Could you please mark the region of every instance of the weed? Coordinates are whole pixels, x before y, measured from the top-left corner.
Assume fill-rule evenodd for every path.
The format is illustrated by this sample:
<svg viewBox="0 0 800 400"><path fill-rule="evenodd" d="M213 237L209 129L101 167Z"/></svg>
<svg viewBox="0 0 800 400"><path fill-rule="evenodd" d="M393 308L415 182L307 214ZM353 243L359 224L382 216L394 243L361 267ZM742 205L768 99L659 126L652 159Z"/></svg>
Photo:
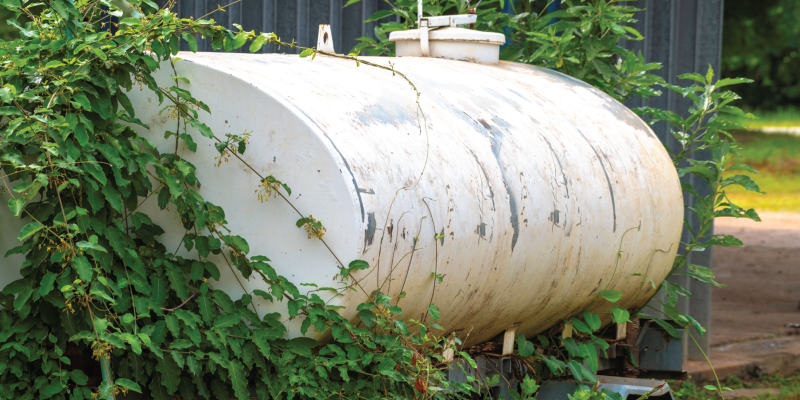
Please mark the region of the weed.
<svg viewBox="0 0 800 400"><path fill-rule="evenodd" d="M756 400L796 400L800 399L800 371L786 376L781 373L770 374L743 380L737 377L728 377L725 382L726 386L735 389L759 389L763 388L780 389L780 393L762 393L753 398ZM710 392L691 382L683 382L678 389L674 391L675 400L714 400L718 399L718 394L714 392ZM670 385L675 385L671 381Z"/></svg>

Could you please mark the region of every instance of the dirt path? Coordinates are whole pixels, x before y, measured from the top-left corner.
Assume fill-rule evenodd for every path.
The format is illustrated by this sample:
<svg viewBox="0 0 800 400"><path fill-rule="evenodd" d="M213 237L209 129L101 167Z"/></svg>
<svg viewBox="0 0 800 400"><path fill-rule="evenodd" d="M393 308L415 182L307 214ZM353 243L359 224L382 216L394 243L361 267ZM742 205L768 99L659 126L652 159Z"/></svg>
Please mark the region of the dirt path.
<svg viewBox="0 0 800 400"><path fill-rule="evenodd" d="M758 223L750 221L725 218L715 221L715 233L733 234L744 242L744 248L714 248L713 269L719 282L727 284L727 288L714 290L712 300L712 346L772 335L800 334L800 330L784 328L787 323L800 323L800 225L800 213L776 213L762 212L761 217L763 222Z"/></svg>

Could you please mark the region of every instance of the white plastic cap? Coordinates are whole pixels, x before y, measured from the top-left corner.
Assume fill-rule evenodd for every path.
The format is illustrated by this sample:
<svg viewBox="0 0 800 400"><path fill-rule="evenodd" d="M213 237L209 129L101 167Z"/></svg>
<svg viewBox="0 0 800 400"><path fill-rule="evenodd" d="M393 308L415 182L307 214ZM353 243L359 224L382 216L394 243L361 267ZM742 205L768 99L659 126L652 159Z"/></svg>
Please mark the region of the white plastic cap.
<svg viewBox="0 0 800 400"><path fill-rule="evenodd" d="M454 27L444 27L436 29L428 30L428 43L430 56L433 57L492 64L499 62L499 47L505 43L505 36L499 33L487 32ZM395 42L397 49L395 54L399 57L424 57L420 40L422 34L420 29L413 29L413 30L390 32L390 41ZM428 29L423 27L422 30Z"/></svg>

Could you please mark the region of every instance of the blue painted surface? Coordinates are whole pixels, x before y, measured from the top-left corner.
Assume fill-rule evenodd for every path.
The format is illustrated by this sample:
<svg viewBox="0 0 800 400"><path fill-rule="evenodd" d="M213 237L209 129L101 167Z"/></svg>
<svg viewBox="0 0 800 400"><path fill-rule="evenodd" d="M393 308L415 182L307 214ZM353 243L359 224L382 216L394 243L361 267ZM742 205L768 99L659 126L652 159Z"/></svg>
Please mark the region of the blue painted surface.
<svg viewBox="0 0 800 400"><path fill-rule="evenodd" d="M676 339L672 337L662 328L654 324L647 324L640 335L637 345L639 348L639 367L645 370L651 371L672 372L681 372L683 369L683 343L682 339ZM682 334L683 330L671 321L667 322L671 324Z"/></svg>
<svg viewBox="0 0 800 400"><path fill-rule="evenodd" d="M504 2L503 13L511 15L515 14L513 6L513 0L508 0ZM502 29L506 37L505 41L505 45L501 46L503 49L506 45L513 44L513 42L510 37L514 29L507 27Z"/></svg>
<svg viewBox="0 0 800 400"><path fill-rule="evenodd" d="M547 7L547 12L548 14L560 10L562 5L561 0L553 0ZM560 21L560 18L553 18L547 25L551 25Z"/></svg>

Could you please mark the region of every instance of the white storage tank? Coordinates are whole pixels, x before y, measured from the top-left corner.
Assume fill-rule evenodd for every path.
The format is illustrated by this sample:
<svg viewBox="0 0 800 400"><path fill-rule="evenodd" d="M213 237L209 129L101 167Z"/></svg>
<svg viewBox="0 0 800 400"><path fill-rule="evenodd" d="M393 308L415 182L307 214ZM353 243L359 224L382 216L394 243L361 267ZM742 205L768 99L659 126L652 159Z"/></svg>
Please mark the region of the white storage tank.
<svg viewBox="0 0 800 400"><path fill-rule="evenodd" d="M267 255L276 271L297 283L342 287L334 279L340 267L325 245L294 225L299 217L289 204L276 197L262 204L254 193L261 181L249 168L271 175L291 186L291 200L300 212L320 220L328 231L323 238L341 261L366 260L372 268L354 274L367 292L379 288L394 298L407 293L399 302L407 318L419 319L432 301L441 309L440 325L475 344L492 338L518 322L517 332L531 336L588 307L595 312L609 311L611 303L593 300L606 287L626 293L618 304L638 306L655 293L647 277L659 284L671 268L678 246L683 220L683 201L677 174L665 149L649 127L626 107L585 83L550 70L508 62L490 65L429 58L363 58L404 72L422 93L419 99L425 118L417 112L416 94L405 80L388 71L326 56L304 59L292 55L180 54L176 72L192 81L179 85L210 106L211 114L200 112L200 117L216 134L252 132L243 164L234 158L217 168L215 143L195 133L197 153L180 150L197 168L203 198L225 208L230 229L248 240L252 255ZM176 126L150 91L135 89L129 95L140 119L151 126L151 132L139 131L171 154L176 142L162 139L163 132ZM141 208L167 231L161 238L168 248L177 248L184 233L172 213L159 211L152 197ZM238 298L243 290L267 289L256 275L247 280L226 267L223 260L214 258L223 276L215 286ZM346 307L341 314L356 319L356 305L367 299L361 291L350 291L329 301ZM272 304L257 297L254 302L260 314L285 310L285 303ZM2 235L2 253L16 244L16 228ZM158 73L159 84L169 88L172 69L167 66ZM289 322L291 336L299 335L300 319ZM5 207L0 223L24 225L24 221L11 222ZM15 269L19 258L2 262ZM5 274L1 286L16 278ZM623 252L616 266L619 245Z"/></svg>

